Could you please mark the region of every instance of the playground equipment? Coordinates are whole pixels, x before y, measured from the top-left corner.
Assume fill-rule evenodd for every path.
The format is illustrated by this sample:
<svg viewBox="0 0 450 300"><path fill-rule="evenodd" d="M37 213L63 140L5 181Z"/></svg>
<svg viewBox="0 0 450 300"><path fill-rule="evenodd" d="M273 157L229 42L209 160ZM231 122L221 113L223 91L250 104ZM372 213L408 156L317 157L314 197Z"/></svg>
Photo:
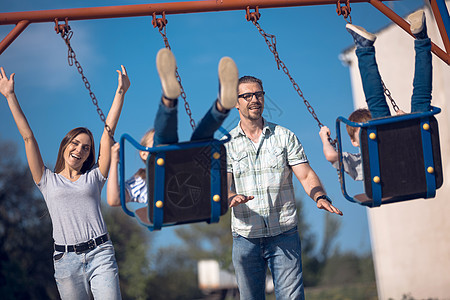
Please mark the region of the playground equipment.
<svg viewBox="0 0 450 300"><path fill-rule="evenodd" d="M157 149L142 147L131 136L125 135L121 138L122 150L126 139L139 150L148 151L152 154L147 164L147 170L148 186L155 188L147 208L135 213L128 210L122 198L122 207L127 214L137 216L141 223L152 230L166 226L199 221L217 222L219 216L225 212L226 184L223 161L225 154L220 141L210 141L206 144L190 143L182 143ZM194 13L214 11L242 10L246 12L246 19L254 24L265 40L276 61L278 69L282 69L292 83L294 88L319 126L324 126L317 117L311 105L305 98L300 88L290 74L286 66L281 60L276 49L276 37L267 33L259 26L260 10L265 8L336 4L338 15L343 15L346 20L350 14L350 3L368 2L412 36L407 22L378 0L347 0L343 7L339 1L289 0L285 1L263 0L245 2L237 0L201 1L162 3L151 4L53 10L7 13L0 13L0 25L15 24L14 28L0 43L0 55L30 23L54 22L56 32L61 34L69 48L69 64L75 63L103 123L104 116L94 95L70 44L71 31L69 21L92 19L153 16L153 26L158 28L164 39L166 47L170 48L165 32L166 16L172 14ZM165 168L173 163L166 160L171 156L172 151L194 152L189 155L189 160L194 161L196 153L205 152L213 159L207 164L211 176L206 182L210 182L209 213L203 212L198 216L178 219L174 217L177 213L166 210L167 190L160 187L170 181L167 174L177 175L177 170L170 174ZM365 199L361 203L368 206L377 206L383 203L410 199L425 194L426 198L434 196L434 190L442 184L442 171L440 167L440 154L432 146L431 157L436 174L434 188L427 185L434 180L428 180L429 175L425 175L427 189L407 195L402 194L386 195L385 191L380 191L380 187L366 183L366 194L372 201ZM446 63L450 65L449 16L443 0L430 0L431 5L446 51L432 43L432 52ZM369 131L368 137L374 130L376 134L382 131L378 126L388 126L389 121L398 126L401 119L407 121L411 118L388 118L381 123L377 122L366 124L350 124L362 127L362 133ZM367 178L376 173L379 157L383 157L384 150L363 150L363 155L367 156L366 161L370 159L370 166L365 173ZM423 152L424 161L429 162L430 145L435 145L439 150L439 140L434 137L430 137L428 142L422 141L423 145L428 145ZM437 133L437 125L426 112L423 116L414 115L419 119L426 116L431 127L432 136ZM192 128L195 124L190 114L190 110L183 91L182 95ZM342 179L343 192L347 199L345 184ZM121 151L121 169L125 165ZM340 117L337 122L349 123ZM124 174L122 169L121 183L123 187ZM166 157L161 165L157 162ZM381 199L393 196L388 200ZM432 114L438 113L437 108ZM367 147L372 148L368 142ZM60 24L61 19L64 23Z"/></svg>

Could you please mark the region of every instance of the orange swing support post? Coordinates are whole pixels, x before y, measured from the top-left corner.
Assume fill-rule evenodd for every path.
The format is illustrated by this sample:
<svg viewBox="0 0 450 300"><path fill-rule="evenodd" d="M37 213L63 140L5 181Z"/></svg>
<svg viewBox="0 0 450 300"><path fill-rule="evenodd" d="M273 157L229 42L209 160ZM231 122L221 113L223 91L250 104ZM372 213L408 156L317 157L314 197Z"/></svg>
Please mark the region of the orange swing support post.
<svg viewBox="0 0 450 300"><path fill-rule="evenodd" d="M11 31L0 43L0 56L8 47L26 28L31 23L55 22L55 19L63 20L67 19L71 21L80 20L115 18L150 16L154 14L179 14L224 11L241 10L246 11L247 7L260 9L267 8L295 7L300 6L329 5L336 5L337 0L249 0L245 1L239 0L206 0L202 1L196 1L178 2L115 6L81 8L63 9L34 11L14 12L0 13L0 25L16 25ZM432 42L432 52L450 66L450 45L448 33L440 28L444 28L443 18L436 7L439 0L429 0L439 28L447 53ZM358 3L367 2L371 4L398 25L410 34L409 28L404 20L378 0L347 0L351 3Z"/></svg>

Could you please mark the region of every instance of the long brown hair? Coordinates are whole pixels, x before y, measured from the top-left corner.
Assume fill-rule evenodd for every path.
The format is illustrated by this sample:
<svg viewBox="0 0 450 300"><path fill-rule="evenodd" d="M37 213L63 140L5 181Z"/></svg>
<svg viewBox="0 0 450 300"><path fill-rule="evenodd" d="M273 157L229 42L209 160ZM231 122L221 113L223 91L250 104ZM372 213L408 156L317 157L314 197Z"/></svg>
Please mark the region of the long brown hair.
<svg viewBox="0 0 450 300"><path fill-rule="evenodd" d="M80 172L83 174L88 170L91 169L95 162L95 150L94 139L92 134L90 130L84 127L79 127L71 130L67 133L65 137L61 141L57 157L56 166L55 164L54 172L57 173L61 172L65 168L64 152L67 147L77 135L84 133L88 135L91 141L90 153L88 157L85 162L84 162Z"/></svg>
<svg viewBox="0 0 450 300"><path fill-rule="evenodd" d="M141 145L147 147L153 147L154 141L154 136L155 130L153 129L151 129L147 131L141 139L140 142ZM146 169L142 168L140 168L135 174L134 176L137 177L141 177L144 181L146 178ZM145 160L144 163L146 163Z"/></svg>

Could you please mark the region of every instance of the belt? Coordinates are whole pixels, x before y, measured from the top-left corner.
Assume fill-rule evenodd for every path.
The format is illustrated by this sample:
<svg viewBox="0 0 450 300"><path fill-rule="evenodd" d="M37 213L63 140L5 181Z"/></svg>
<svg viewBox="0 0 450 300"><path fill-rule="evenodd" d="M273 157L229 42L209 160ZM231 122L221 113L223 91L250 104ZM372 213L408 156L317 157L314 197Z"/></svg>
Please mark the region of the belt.
<svg viewBox="0 0 450 300"><path fill-rule="evenodd" d="M109 239L108 235L107 233L103 235L94 239L92 239L86 242L81 243L74 245L60 245L54 244L54 248L56 251L63 252L75 252L78 254L86 251L95 249L98 246L108 241Z"/></svg>

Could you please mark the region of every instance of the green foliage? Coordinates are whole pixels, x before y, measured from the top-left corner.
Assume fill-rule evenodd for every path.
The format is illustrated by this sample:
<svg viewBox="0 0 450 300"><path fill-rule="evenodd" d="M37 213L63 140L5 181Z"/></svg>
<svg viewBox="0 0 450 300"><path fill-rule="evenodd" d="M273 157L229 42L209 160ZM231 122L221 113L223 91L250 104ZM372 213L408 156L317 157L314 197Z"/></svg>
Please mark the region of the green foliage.
<svg viewBox="0 0 450 300"><path fill-rule="evenodd" d="M53 275L53 265L52 258L53 246L51 222L43 199L32 180L28 167L18 161L16 146L12 144L0 142L0 193L0 294L3 299L58 299L58 294Z"/></svg>
<svg viewBox="0 0 450 300"><path fill-rule="evenodd" d="M359 284L347 283L347 284L331 286L323 286L311 288L306 288L305 291L306 298L309 300L325 300L323 299L332 300L378 300L376 285L374 281L373 283Z"/></svg>
<svg viewBox="0 0 450 300"><path fill-rule="evenodd" d="M119 268L119 274L122 297L125 299L147 299L146 291L147 279L150 274L148 254L152 245L151 240L148 230L138 224L137 221L125 214L122 209L115 207L112 208L106 205L102 209L104 218L112 241L116 252L116 258Z"/></svg>

